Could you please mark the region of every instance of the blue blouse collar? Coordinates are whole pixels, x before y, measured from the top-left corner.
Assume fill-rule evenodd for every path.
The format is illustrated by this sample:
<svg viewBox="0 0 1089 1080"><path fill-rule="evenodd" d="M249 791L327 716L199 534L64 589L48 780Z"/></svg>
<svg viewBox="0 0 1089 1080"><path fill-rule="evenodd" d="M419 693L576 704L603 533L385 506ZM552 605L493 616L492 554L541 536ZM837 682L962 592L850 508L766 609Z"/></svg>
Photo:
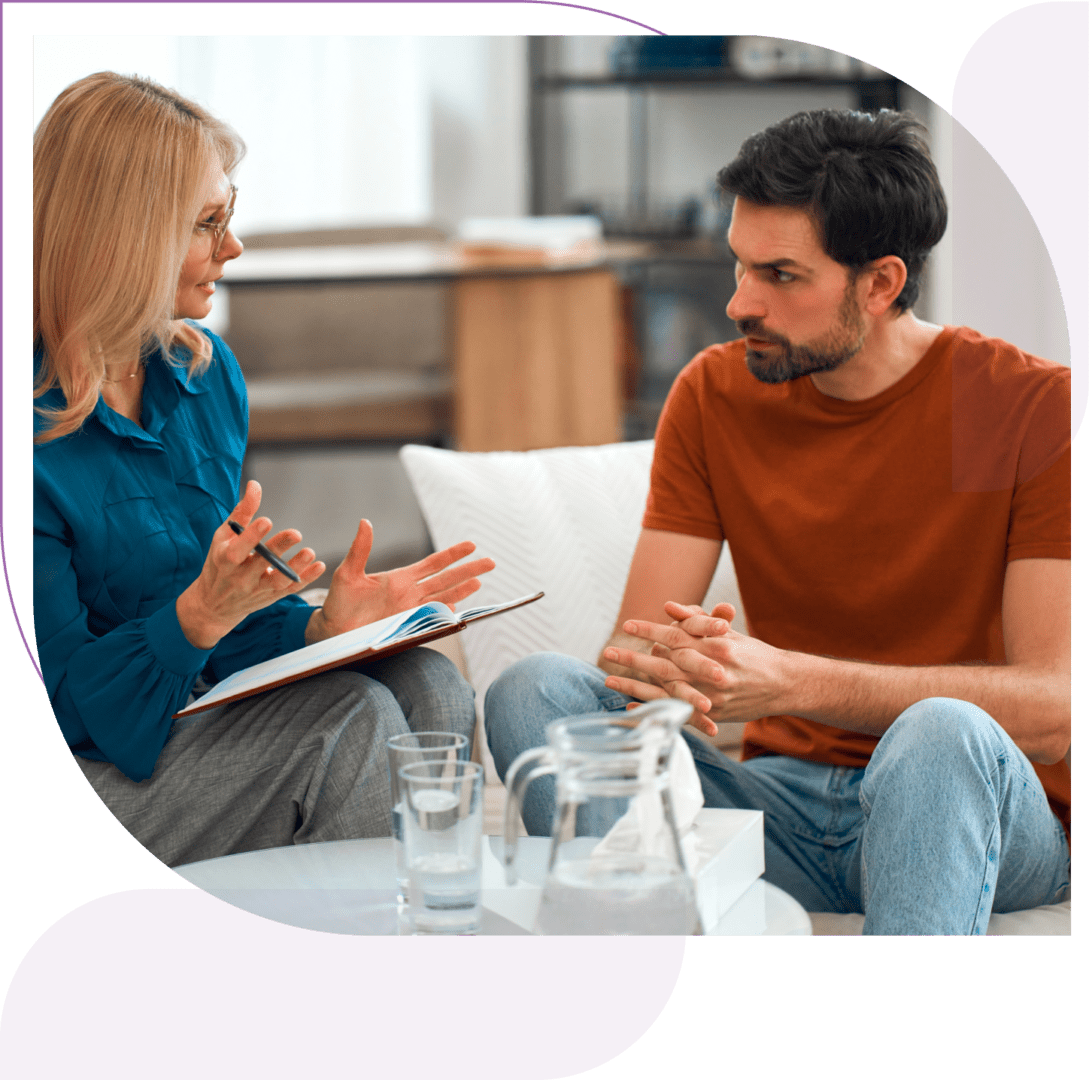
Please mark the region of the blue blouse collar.
<svg viewBox="0 0 1089 1080"><path fill-rule="evenodd" d="M85 422L96 421L108 431L136 442L160 446L159 433L177 407L183 393L193 396L208 393L209 387L201 374L190 378L188 370L189 351L179 347L173 353L171 363L165 360L161 349L157 349L148 356L142 406L143 427L112 410L100 395L93 411ZM49 399L55 396L57 403L63 402L63 395L57 387L43 398L43 404L52 404ZM40 353L35 358L35 368L40 361Z"/></svg>

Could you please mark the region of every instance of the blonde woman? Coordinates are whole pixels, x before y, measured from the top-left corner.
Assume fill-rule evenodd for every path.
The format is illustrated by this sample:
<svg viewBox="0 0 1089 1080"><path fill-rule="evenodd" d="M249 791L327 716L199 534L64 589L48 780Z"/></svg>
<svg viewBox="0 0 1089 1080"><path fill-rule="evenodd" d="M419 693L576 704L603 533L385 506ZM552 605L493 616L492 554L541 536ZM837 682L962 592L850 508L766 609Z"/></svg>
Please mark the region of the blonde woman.
<svg viewBox="0 0 1089 1080"><path fill-rule="evenodd" d="M235 358L220 338L190 322L208 316L225 264L243 252L229 226L237 193L230 178L245 150L237 134L193 103L150 81L104 72L84 78L63 91L40 123L34 140L35 626L42 671L61 730L91 784L127 828L168 865L268 846L390 833L384 741L407 730L473 731L473 692L446 659L430 649L413 649L357 672L334 672L180 721L170 719L196 692L236 670L432 599L454 604L477 589L492 560L461 562L474 548L465 542L389 574L366 573L372 530L364 520L321 609L294 595L321 576L325 566L305 547L288 561L301 580L296 584L251 553L259 540L283 557L302 537L258 515L261 490L251 481L238 499L247 428L246 390ZM229 517L245 527L237 537L227 525Z"/></svg>

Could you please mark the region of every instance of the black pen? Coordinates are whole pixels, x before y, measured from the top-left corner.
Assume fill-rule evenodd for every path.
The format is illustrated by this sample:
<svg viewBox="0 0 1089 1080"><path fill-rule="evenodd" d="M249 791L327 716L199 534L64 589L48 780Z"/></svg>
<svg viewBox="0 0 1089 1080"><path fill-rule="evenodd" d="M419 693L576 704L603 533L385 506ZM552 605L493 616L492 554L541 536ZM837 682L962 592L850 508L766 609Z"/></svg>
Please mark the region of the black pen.
<svg viewBox="0 0 1089 1080"><path fill-rule="evenodd" d="M264 545L258 542L254 547L254 552L267 561L277 570L294 582L298 583L302 580L295 572ZM242 535L244 527L229 518L227 523L237 535Z"/></svg>

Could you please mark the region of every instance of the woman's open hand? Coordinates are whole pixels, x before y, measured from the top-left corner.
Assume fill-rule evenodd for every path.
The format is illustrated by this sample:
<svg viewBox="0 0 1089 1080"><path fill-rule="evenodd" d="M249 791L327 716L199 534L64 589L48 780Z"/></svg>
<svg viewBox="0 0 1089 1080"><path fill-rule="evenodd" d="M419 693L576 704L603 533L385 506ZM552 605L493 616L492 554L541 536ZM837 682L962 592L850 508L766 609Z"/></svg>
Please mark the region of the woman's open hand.
<svg viewBox="0 0 1089 1080"><path fill-rule="evenodd" d="M409 566L386 572L367 574L366 565L373 543L373 528L368 520L362 520L348 554L334 573L328 595L322 608L312 616L306 631L306 642L312 643L432 601L439 601L451 607L480 588L479 576L495 568L491 558L481 558L459 565L452 565L474 552L475 544L466 541L432 554Z"/></svg>
<svg viewBox="0 0 1089 1080"><path fill-rule="evenodd" d="M188 641L197 648L210 649L249 614L309 585L325 571L325 564L316 560L312 548L302 548L287 563L300 577L300 583L294 583L253 551L259 541L280 558L303 538L297 530L287 529L271 535L273 524L267 517L254 517L260 505L261 489L257 481L250 481L241 500L229 516L245 528L237 536L225 521L216 531L200 574L177 600L176 609L180 625Z"/></svg>

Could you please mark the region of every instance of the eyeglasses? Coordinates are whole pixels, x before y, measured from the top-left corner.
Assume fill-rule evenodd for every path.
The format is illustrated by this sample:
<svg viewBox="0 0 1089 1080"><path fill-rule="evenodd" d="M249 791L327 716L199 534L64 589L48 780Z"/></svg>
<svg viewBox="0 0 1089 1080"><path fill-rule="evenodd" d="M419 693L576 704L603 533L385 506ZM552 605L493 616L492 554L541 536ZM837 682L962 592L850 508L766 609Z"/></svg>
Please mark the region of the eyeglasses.
<svg viewBox="0 0 1089 1080"><path fill-rule="evenodd" d="M197 223L195 229L199 234L212 237L211 259L216 259L221 251L229 224L233 216L238 187L231 183L229 201L221 217L214 220L206 220Z"/></svg>

